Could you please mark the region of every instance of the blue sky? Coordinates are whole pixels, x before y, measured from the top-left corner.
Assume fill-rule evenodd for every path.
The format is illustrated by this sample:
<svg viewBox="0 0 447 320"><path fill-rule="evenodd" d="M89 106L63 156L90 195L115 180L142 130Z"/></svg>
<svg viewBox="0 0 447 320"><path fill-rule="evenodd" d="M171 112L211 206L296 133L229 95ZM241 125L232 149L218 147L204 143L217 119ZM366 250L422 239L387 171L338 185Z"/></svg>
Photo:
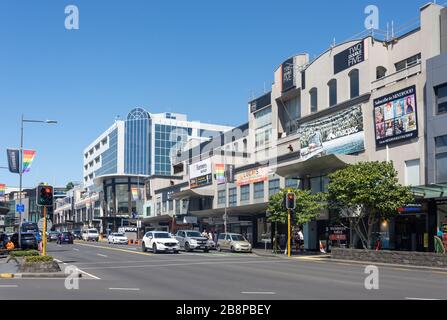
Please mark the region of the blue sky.
<svg viewBox="0 0 447 320"><path fill-rule="evenodd" d="M419 7L428 0L365 1L361 0L326 1L198 0L182 1L122 0L27 0L0 0L0 166L6 165L6 148L19 146L20 118L22 112L26 118L59 120L58 126L28 124L25 129L25 147L38 151L30 173L26 174L24 184L31 187L42 181L58 185L82 180L82 151L95 137L111 125L118 114L123 118L132 107L141 106L154 113L168 111L188 114L189 119L227 125L239 125L247 120L247 103L253 92L257 95L262 93L265 85L268 91L272 82L274 69L287 58L297 53L308 52L311 57L327 50L334 37L338 43L364 30L364 8L371 3L380 8L380 28L385 29L387 21L393 20L398 25L419 17ZM65 5L76 4L80 12L80 30L69 31L64 28ZM12 186L18 186L18 176L0 169L0 182Z"/></svg>

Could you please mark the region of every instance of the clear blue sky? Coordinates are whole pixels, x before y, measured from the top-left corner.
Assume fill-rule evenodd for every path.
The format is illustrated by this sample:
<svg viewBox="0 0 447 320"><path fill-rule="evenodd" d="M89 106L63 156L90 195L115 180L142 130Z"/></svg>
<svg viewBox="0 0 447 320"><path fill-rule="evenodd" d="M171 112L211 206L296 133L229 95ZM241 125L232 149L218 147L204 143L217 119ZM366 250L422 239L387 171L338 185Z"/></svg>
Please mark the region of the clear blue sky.
<svg viewBox="0 0 447 320"><path fill-rule="evenodd" d="M20 114L24 113L27 118L55 119L60 122L57 126L27 125L25 131L25 146L38 152L30 173L25 175L24 185L32 187L41 181L63 185L72 180L82 181L82 151L96 136L112 124L116 115L125 116L132 107L141 106L152 112L170 111L188 114L190 120L230 125L237 125L247 121L247 103L252 91L261 94L265 84L268 90L272 82L274 69L287 58L297 53L308 52L312 57L328 48L334 37L340 42L364 30L364 8L369 4L376 4L380 10L380 27L384 29L388 20L400 24L419 16L419 7L428 0L366 1L362 0L324 1L200 0L180 1L124 0L27 0L0 0L0 166L6 165L6 148L19 146ZM65 5L76 4L80 11L80 30L68 31L64 28ZM0 182L12 186L18 186L18 176L0 169Z"/></svg>

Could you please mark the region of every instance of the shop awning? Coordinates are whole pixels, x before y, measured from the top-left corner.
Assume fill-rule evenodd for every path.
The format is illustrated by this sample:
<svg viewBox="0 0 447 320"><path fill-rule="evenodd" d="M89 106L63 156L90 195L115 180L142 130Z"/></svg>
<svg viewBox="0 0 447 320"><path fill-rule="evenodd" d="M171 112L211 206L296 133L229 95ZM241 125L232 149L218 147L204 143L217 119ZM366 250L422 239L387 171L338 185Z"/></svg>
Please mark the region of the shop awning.
<svg viewBox="0 0 447 320"><path fill-rule="evenodd" d="M442 183L438 184L433 184L418 186L412 186L411 188L414 194L425 199L446 198L447 198L447 183Z"/></svg>
<svg viewBox="0 0 447 320"><path fill-rule="evenodd" d="M162 214L164 215L150 217L146 218L143 219L142 222L144 224L156 223L161 222L168 222L172 220L172 216L171 216L167 214Z"/></svg>
<svg viewBox="0 0 447 320"><path fill-rule="evenodd" d="M364 158L360 156L344 155L338 155L332 154L317 158L306 160L297 160L295 159L285 163L281 163L276 169L277 174L284 177L297 176L310 175L316 173L320 173L323 171L332 171L346 167L348 165L357 163L364 160Z"/></svg>
<svg viewBox="0 0 447 320"><path fill-rule="evenodd" d="M173 193L170 196L171 199L193 198L199 198L205 196L214 196L214 190L211 188L205 188L201 188L193 189L189 189L183 190L179 192Z"/></svg>
<svg viewBox="0 0 447 320"><path fill-rule="evenodd" d="M246 205L235 207L227 207L226 211L229 216L238 216L243 215L250 216L265 213L268 205L268 203L265 202L261 203ZM191 215L199 217L221 217L225 212L225 208L216 208L212 209L197 211L191 211Z"/></svg>

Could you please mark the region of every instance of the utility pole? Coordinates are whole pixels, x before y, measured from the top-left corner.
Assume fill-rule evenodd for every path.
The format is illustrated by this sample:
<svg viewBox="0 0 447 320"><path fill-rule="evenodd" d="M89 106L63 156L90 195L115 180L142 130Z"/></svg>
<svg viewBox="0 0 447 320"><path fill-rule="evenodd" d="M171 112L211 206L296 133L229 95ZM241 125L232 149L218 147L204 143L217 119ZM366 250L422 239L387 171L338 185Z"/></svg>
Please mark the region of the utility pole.
<svg viewBox="0 0 447 320"><path fill-rule="evenodd" d="M289 207L288 212L288 233L287 248L287 252L289 258L291 255L291 210Z"/></svg>

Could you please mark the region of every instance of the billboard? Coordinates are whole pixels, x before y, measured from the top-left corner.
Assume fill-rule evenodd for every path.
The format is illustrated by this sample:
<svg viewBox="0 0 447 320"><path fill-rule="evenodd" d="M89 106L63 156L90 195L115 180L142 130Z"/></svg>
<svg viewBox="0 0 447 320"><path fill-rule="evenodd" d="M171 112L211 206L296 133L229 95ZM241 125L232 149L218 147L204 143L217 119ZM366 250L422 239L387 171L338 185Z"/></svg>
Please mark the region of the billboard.
<svg viewBox="0 0 447 320"><path fill-rule="evenodd" d="M297 131L299 135L301 147L300 154L301 160L307 160L316 157L332 154L350 154L360 152L364 150L364 137L363 116L360 104L343 110L318 119L300 124Z"/></svg>
<svg viewBox="0 0 447 320"><path fill-rule="evenodd" d="M417 116L416 95L416 87L414 86L409 87L378 98L373 100L374 110L374 121L376 145L378 147L383 146L389 143L406 139L410 139L418 136Z"/></svg>
<svg viewBox="0 0 447 320"><path fill-rule="evenodd" d="M268 177L270 171L268 167L260 167L255 169L254 169L242 172L243 173L236 174L235 178L237 186L247 185L248 184L266 181Z"/></svg>
<svg viewBox="0 0 447 320"><path fill-rule="evenodd" d="M294 80L295 75L294 68L294 61L293 57L284 62L281 66L282 86L282 92L284 92L292 88L294 88L295 78Z"/></svg>
<svg viewBox="0 0 447 320"><path fill-rule="evenodd" d="M189 181L191 189L208 185L212 183L212 168L211 159L206 159L193 164L189 166Z"/></svg>

